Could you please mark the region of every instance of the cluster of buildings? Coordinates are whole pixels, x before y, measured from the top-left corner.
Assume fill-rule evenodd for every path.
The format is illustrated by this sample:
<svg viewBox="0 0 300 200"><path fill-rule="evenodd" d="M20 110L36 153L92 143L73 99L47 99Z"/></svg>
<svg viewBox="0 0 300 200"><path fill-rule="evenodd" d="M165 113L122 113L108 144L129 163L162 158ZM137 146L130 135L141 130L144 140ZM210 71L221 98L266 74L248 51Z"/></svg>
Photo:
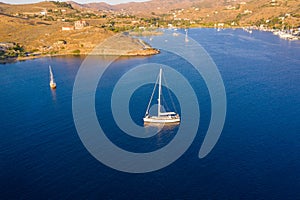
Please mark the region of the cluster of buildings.
<svg viewBox="0 0 300 200"><path fill-rule="evenodd" d="M66 31L75 30L83 29L84 27L88 26L88 23L84 20L79 20L74 22L74 26L62 26L62 31Z"/></svg>

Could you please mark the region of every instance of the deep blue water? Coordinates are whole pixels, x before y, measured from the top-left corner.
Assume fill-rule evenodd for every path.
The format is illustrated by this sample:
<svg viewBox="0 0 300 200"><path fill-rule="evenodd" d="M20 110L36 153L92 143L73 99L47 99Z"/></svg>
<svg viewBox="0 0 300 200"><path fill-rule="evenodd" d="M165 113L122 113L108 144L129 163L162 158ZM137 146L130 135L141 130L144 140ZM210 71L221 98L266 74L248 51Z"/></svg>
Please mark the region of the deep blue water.
<svg viewBox="0 0 300 200"><path fill-rule="evenodd" d="M0 65L0 136L0 199L242 199L299 199L300 175L300 41L284 41L270 33L255 31L251 35L238 29L218 32L213 29L191 29L188 34L203 46L216 63L224 81L227 97L227 113L225 125L220 139L210 154L203 159L198 159L198 152L209 124L211 108L209 94L204 82L183 59L164 51L157 55L149 57L123 58L112 64L98 86L96 96L96 109L99 121L109 138L117 145L125 149L137 152L152 151L162 147L173 139L177 129L164 130L162 135L145 140L132 138L121 132L114 122L110 110L110 97L114 84L124 73L140 64L152 62L169 65L186 76L194 88L202 92L197 95L201 109L201 120L196 138L185 154L170 166L157 171L144 174L131 174L117 171L106 166L95 159L85 148L77 135L72 114L72 91L76 74L84 58L80 57L66 57L44 58L9 64ZM141 121L150 97L144 95L146 90L151 92L153 86L149 85L136 90L131 100L130 114L138 125ZM50 91L48 65L52 66L58 87L55 91Z"/></svg>

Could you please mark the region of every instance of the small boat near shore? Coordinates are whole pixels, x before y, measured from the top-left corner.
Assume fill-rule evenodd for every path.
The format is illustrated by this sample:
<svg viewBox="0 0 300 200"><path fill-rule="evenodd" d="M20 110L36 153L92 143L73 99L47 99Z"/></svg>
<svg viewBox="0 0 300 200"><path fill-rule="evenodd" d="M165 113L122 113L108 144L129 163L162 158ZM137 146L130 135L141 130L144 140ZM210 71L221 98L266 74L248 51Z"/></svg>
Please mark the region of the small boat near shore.
<svg viewBox="0 0 300 200"><path fill-rule="evenodd" d="M289 40L298 40L299 38L299 33L295 34L291 33L292 32L285 31L275 30L277 31L273 31L273 35L277 35L278 36L282 39Z"/></svg>
<svg viewBox="0 0 300 200"><path fill-rule="evenodd" d="M49 84L51 89L56 89L56 83L55 83L53 74L51 66L49 65L50 79L50 83Z"/></svg>
<svg viewBox="0 0 300 200"><path fill-rule="evenodd" d="M188 35L188 29L185 29L185 42L189 42Z"/></svg>

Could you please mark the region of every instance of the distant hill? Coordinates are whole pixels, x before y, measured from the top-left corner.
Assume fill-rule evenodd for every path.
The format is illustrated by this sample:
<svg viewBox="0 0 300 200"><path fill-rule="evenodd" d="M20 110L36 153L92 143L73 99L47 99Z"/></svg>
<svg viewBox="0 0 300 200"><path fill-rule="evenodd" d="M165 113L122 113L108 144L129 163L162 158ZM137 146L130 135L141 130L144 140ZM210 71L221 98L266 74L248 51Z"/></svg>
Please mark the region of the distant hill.
<svg viewBox="0 0 300 200"><path fill-rule="evenodd" d="M67 1L67 3L71 4L75 9L84 10L88 9L93 10L114 10L114 6L103 2L95 3L91 3L81 4L74 1Z"/></svg>
<svg viewBox="0 0 300 200"><path fill-rule="evenodd" d="M176 16L172 19L179 18L184 19L199 20L206 24L220 22L235 23L239 25L243 25L260 24L269 21L275 25L280 26L285 23L290 24L290 26L300 26L300 0L151 0L146 2L135 2L112 5L104 3L100 3L78 4L74 2L68 2L72 5L87 9L91 9L101 11L106 11L123 12L135 15L140 17L147 16L163 16L167 17L171 15ZM283 17L285 17L284 22L282 22ZM180 13L176 12L181 9Z"/></svg>
<svg viewBox="0 0 300 200"><path fill-rule="evenodd" d="M228 5L232 2L236 3L243 2L247 2L250 0L152 0L144 2L135 2L123 3L115 5L110 5L106 3L100 2L101 3L96 3L80 4L82 7L100 10L124 11L131 12L135 14L142 14L146 15L152 12L159 14L163 14L168 12L172 10L190 8L190 7L213 8L220 6ZM79 4L73 1L69 1L67 2L73 5Z"/></svg>

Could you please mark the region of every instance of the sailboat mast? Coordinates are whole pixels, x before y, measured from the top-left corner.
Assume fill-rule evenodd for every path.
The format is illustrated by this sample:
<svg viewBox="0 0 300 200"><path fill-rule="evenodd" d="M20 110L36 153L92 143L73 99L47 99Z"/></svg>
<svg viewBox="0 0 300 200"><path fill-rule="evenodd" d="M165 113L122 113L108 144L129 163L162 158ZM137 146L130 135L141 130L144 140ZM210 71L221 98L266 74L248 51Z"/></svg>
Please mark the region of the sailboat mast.
<svg viewBox="0 0 300 200"><path fill-rule="evenodd" d="M49 64L50 77L50 81L53 82L54 82L54 79L51 67Z"/></svg>
<svg viewBox="0 0 300 200"><path fill-rule="evenodd" d="M185 35L185 42L189 42L188 35L188 29L185 29L186 34Z"/></svg>
<svg viewBox="0 0 300 200"><path fill-rule="evenodd" d="M161 110L161 89L162 75L162 68L160 68L159 79L159 87L158 102L158 116L160 116Z"/></svg>

